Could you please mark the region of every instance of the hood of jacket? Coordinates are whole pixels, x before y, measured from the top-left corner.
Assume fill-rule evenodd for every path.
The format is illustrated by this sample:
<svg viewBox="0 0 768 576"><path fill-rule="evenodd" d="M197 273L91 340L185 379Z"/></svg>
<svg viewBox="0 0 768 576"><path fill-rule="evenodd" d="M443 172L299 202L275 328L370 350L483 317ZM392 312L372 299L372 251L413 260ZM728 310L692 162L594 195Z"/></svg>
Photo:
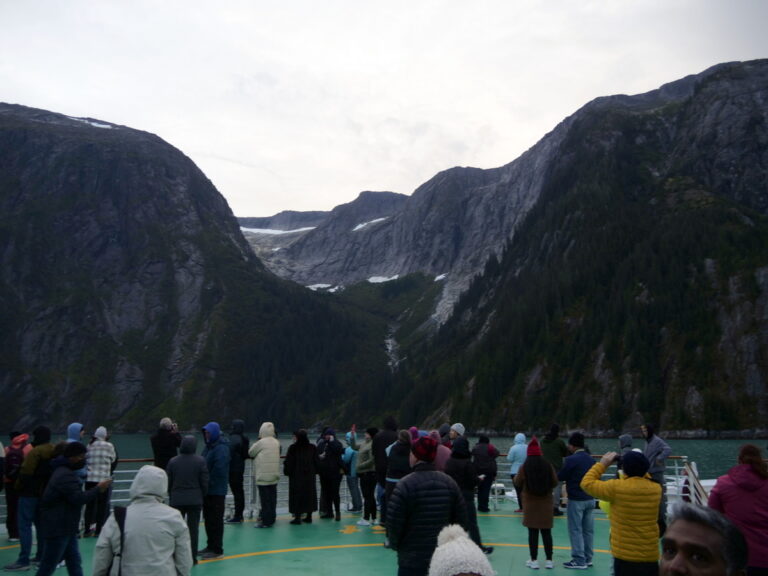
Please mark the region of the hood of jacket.
<svg viewBox="0 0 768 576"><path fill-rule="evenodd" d="M753 492L765 486L768 481L757 474L749 464L739 464L729 470L728 475L737 486L746 491Z"/></svg>
<svg viewBox="0 0 768 576"><path fill-rule="evenodd" d="M54 458L49 462L52 469L55 469L63 466L68 468L70 463L68 458L61 454L60 454Z"/></svg>
<svg viewBox="0 0 768 576"><path fill-rule="evenodd" d="M44 426L39 426L33 430L33 436L32 445L35 446L50 443L51 439L51 431L48 427Z"/></svg>
<svg viewBox="0 0 768 576"><path fill-rule="evenodd" d="M629 434L622 434L619 438L619 445L620 449L627 449L632 447L633 437Z"/></svg>
<svg viewBox="0 0 768 576"><path fill-rule="evenodd" d="M516 444L526 444L526 438L524 434L523 433L519 433L515 435L514 442Z"/></svg>
<svg viewBox="0 0 768 576"><path fill-rule="evenodd" d="M208 436L207 443L209 445L215 444L220 438L221 434L221 430L220 425L216 422L210 422L203 427L203 431L208 432Z"/></svg>
<svg viewBox="0 0 768 576"><path fill-rule="evenodd" d="M197 438L193 435L185 435L182 439L179 450L181 454L195 454L197 449Z"/></svg>
<svg viewBox="0 0 768 576"><path fill-rule="evenodd" d="M230 434L238 434L243 435L245 428L244 420L238 419L233 420L231 425Z"/></svg>
<svg viewBox="0 0 768 576"><path fill-rule="evenodd" d="M73 422L68 426L67 431L67 441L71 442L74 441L80 441L81 437L80 435L84 427L81 423L77 422Z"/></svg>
<svg viewBox="0 0 768 576"><path fill-rule="evenodd" d="M162 502L167 494L167 486L168 482L166 472L160 468L150 465L145 465L139 471L132 482L129 493L131 501L143 497L152 497Z"/></svg>
<svg viewBox="0 0 768 576"><path fill-rule="evenodd" d="M471 456L469 447L469 443L466 438L462 437L457 437L453 442L451 454L452 457L462 459L467 459Z"/></svg>
<svg viewBox="0 0 768 576"><path fill-rule="evenodd" d="M11 446L12 448L21 449L27 443L29 439L29 434L23 433L16 436L12 439Z"/></svg>
<svg viewBox="0 0 768 576"><path fill-rule="evenodd" d="M276 437L274 425L272 422L264 422L261 426L259 432L259 438L266 438L270 437L272 438Z"/></svg>

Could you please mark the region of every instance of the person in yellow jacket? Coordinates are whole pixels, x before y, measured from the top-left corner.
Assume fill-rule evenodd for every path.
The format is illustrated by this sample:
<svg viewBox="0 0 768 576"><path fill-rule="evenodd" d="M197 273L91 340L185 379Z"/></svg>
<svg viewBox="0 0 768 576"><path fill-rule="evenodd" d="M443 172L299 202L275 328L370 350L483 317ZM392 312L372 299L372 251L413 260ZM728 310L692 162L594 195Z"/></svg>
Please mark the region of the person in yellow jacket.
<svg viewBox="0 0 768 576"><path fill-rule="evenodd" d="M657 521L659 503L661 499L661 487L648 477L649 462L641 452L629 452L623 456L623 468L627 478L621 479L600 480L602 476L619 455L615 452L609 452L586 473L580 484L582 489L595 498L609 502L611 510L610 521L611 528L610 541L614 564L614 576L657 576L659 556L659 531Z"/></svg>

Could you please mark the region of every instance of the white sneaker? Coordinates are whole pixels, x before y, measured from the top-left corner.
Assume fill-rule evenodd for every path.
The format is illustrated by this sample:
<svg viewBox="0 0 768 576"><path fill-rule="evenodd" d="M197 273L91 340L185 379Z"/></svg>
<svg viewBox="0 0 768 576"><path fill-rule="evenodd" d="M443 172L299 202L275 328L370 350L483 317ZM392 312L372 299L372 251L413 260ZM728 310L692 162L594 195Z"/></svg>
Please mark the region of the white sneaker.
<svg viewBox="0 0 768 576"><path fill-rule="evenodd" d="M357 523L357 525L362 526L370 526L371 524L368 520L362 519L360 519Z"/></svg>
<svg viewBox="0 0 768 576"><path fill-rule="evenodd" d="M553 561L551 560L546 560L545 564L545 568L548 569L553 569Z"/></svg>
<svg viewBox="0 0 768 576"><path fill-rule="evenodd" d="M539 565L537 560L530 560L526 561L526 566L532 569L537 570L539 569Z"/></svg>

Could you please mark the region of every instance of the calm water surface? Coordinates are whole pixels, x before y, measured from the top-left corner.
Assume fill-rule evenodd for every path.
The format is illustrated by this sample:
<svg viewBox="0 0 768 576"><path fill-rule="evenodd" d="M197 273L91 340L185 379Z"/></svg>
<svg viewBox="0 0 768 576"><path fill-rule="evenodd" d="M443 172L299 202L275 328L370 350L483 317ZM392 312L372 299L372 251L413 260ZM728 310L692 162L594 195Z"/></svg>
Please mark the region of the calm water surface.
<svg viewBox="0 0 768 576"><path fill-rule="evenodd" d="M758 446L765 456L766 450L766 439L748 441L742 440L669 440L673 455L686 456L697 464L701 478L715 478L726 473L730 467L736 464L736 457L740 446L746 443L752 443ZM115 445L121 458L146 458L152 456L148 434L120 434L112 437L112 441ZM602 439L587 439L588 447L593 454L601 454L609 450L617 450L618 440ZM491 438L492 443L504 454L514 442L511 437ZM292 440L290 435L279 435L284 455ZM644 440L635 437L634 447L643 448ZM258 438L258 432L252 432L247 434L252 442ZM202 437L198 434L198 453L202 448ZM477 439L470 437L470 444L474 445Z"/></svg>

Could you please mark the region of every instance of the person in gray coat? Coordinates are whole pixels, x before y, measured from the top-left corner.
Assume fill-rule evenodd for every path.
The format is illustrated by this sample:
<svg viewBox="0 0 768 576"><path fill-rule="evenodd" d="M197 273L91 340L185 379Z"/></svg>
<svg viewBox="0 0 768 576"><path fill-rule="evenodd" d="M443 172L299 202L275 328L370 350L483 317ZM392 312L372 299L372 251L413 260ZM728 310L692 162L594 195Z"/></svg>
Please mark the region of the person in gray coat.
<svg viewBox="0 0 768 576"><path fill-rule="evenodd" d="M182 439L179 455L171 459L167 465L168 486L171 506L179 511L186 520L190 536L193 563L197 565L197 554L199 527L201 513L204 497L208 490L209 474L205 460L200 456L196 454L197 443L196 436L188 435Z"/></svg>

